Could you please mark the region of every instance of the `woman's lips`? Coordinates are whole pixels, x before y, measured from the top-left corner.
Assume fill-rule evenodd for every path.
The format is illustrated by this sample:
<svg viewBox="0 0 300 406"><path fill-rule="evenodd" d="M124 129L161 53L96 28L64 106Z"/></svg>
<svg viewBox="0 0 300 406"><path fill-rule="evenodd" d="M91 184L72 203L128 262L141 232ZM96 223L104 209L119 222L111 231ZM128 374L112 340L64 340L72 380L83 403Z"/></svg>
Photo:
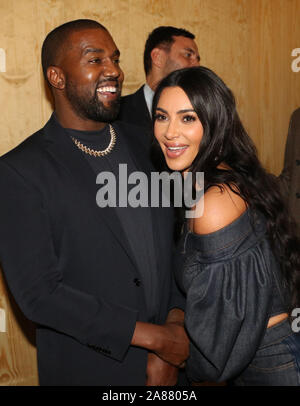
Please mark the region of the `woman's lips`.
<svg viewBox="0 0 300 406"><path fill-rule="evenodd" d="M187 150L188 146L189 145L173 145L165 144L166 152L167 156L172 159L172 158L176 158L182 155Z"/></svg>

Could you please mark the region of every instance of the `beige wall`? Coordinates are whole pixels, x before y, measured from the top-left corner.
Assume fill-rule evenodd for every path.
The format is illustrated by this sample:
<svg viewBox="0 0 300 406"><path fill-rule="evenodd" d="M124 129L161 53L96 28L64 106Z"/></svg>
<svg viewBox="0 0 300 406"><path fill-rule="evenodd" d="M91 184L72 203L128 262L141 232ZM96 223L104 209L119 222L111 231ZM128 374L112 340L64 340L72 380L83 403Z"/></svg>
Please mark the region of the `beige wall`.
<svg viewBox="0 0 300 406"><path fill-rule="evenodd" d="M45 94L40 65L40 50L44 37L52 28L66 21L78 18L90 18L98 20L110 30L121 52L121 65L125 73L124 94L134 91L144 80L142 57L144 43L148 33L155 27L161 25L172 25L186 28L195 34L201 57L201 63L215 70L234 91L242 120L257 145L262 162L273 172L278 174L282 167L284 149L289 117L293 110L300 105L300 73L292 72L292 49L300 47L300 0L67 0L0 0L0 47L6 51L6 72L0 72L0 155L9 150L44 124L51 112L51 106ZM31 329L19 316L0 279L0 305L6 312L6 332L0 332L0 385L21 385L36 384L35 348L32 344Z"/></svg>

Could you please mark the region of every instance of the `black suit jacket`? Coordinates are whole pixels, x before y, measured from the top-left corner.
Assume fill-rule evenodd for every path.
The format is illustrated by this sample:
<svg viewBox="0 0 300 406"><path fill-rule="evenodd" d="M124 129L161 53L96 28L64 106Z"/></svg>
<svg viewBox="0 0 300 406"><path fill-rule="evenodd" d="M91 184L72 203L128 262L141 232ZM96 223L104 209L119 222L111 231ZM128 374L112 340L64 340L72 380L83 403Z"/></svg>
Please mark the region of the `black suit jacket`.
<svg viewBox="0 0 300 406"><path fill-rule="evenodd" d="M152 131L152 122L146 102L144 94L144 84L134 93L130 95L125 96L121 98L121 106L119 115L119 119L128 123L130 123L147 129L147 136L151 137Z"/></svg>
<svg viewBox="0 0 300 406"><path fill-rule="evenodd" d="M27 317L37 323L37 347L40 385L145 385L147 350L130 346L130 342L137 320L163 323L170 307L179 305L181 298L174 289L172 299L173 280L171 276L172 216L169 209L151 209L154 228L154 239L158 265L159 289L158 295L159 309L154 321L148 318L141 276L127 238L113 208L99 208L96 204L96 194L99 187L96 183L94 173L81 152L52 117L43 129L32 135L21 144L0 159L0 186L2 193L0 201L0 256L3 270L10 288L21 309ZM125 137L137 166L147 174L151 168L136 127L120 123L114 123L117 133Z"/></svg>

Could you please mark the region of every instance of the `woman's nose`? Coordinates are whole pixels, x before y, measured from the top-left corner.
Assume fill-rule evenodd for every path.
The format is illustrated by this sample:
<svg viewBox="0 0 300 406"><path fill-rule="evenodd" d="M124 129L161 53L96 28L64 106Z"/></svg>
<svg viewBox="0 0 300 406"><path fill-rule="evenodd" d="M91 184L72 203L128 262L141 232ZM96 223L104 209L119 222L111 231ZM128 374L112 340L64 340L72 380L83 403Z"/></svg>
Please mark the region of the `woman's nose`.
<svg viewBox="0 0 300 406"><path fill-rule="evenodd" d="M171 120L170 121L167 128L165 132L165 138L169 140L171 140L177 138L179 134L178 133L178 127L175 121Z"/></svg>

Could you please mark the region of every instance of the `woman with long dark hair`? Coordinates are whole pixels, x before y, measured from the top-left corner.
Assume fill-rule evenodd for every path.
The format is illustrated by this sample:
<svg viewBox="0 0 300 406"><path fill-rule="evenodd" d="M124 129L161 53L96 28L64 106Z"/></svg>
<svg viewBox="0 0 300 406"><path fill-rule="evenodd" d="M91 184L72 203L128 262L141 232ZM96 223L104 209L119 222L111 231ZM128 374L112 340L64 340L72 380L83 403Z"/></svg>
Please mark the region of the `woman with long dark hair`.
<svg viewBox="0 0 300 406"><path fill-rule="evenodd" d="M300 342L299 323L291 317L300 306L300 245L295 233L293 221L289 217L275 178L264 169L258 159L256 149L240 121L232 92L216 74L203 66L175 71L165 78L157 88L153 102L154 133L169 168L184 174L191 172L195 176L197 172L204 172L203 196L193 209L202 213L184 222L176 259L176 279L186 295L185 326L190 338L190 355L186 363L187 374L192 381L230 381L237 385L300 385ZM194 183L195 190L201 186Z"/></svg>

